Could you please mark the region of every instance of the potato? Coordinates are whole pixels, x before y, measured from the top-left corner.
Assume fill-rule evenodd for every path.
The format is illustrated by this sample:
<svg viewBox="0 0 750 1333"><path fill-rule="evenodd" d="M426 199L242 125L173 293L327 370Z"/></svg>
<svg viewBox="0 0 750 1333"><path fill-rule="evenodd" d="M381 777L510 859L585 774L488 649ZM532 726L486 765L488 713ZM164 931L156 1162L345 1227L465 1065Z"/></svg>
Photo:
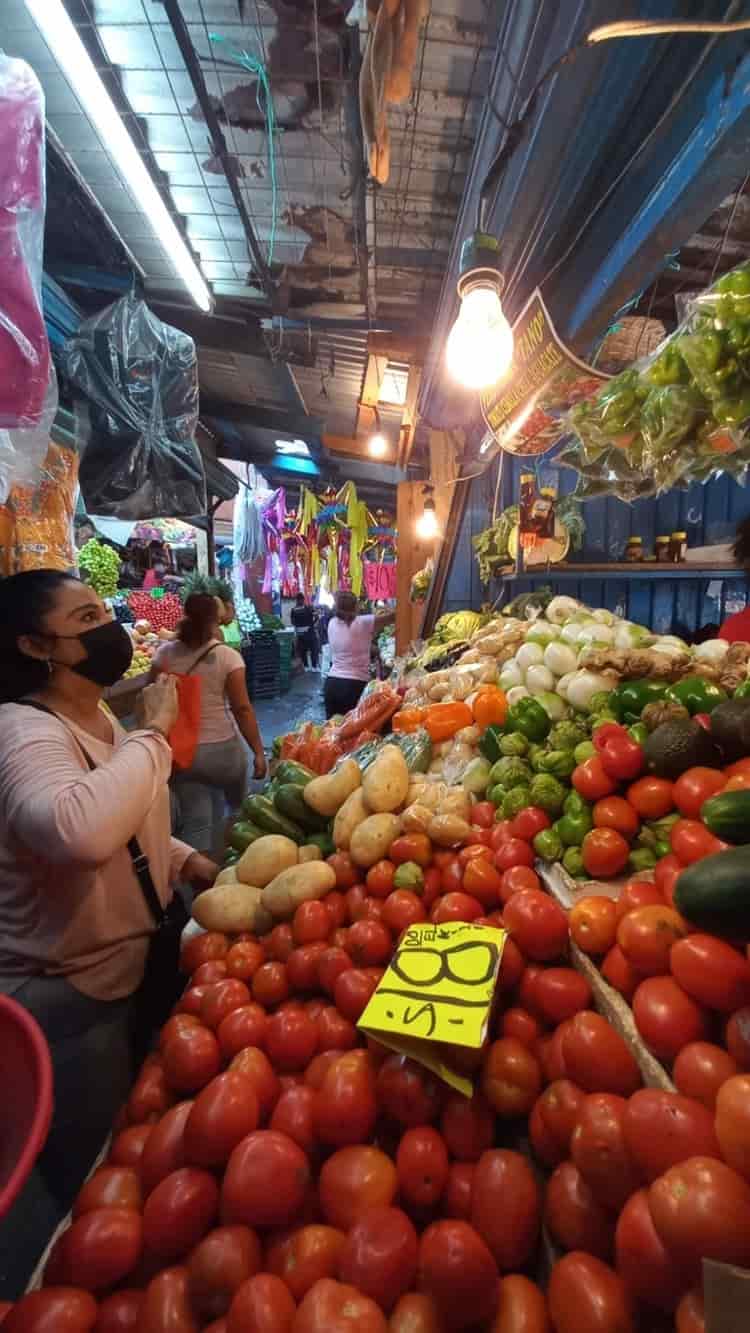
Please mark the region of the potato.
<svg viewBox="0 0 750 1333"><path fill-rule="evenodd" d="M391 813L383 812L370 815L356 827L351 837L349 851L352 860L359 866L368 868L387 856L392 841L397 837L401 827L401 818Z"/></svg>
<svg viewBox="0 0 750 1333"><path fill-rule="evenodd" d="M473 832L467 821L456 815L448 814L434 815L430 821L426 831L431 840L441 847L450 847L461 843Z"/></svg>
<svg viewBox="0 0 750 1333"><path fill-rule="evenodd" d="M435 812L426 805L414 803L406 808L402 816L402 824L404 832L409 833L417 832L425 834Z"/></svg>
<svg viewBox="0 0 750 1333"><path fill-rule="evenodd" d="M276 918L291 917L302 902L323 897L335 886L336 876L332 867L325 862L315 860L288 868L275 877L262 891L262 905Z"/></svg>
<svg viewBox="0 0 750 1333"><path fill-rule="evenodd" d="M313 861L319 861L323 860L323 854L321 849L315 844L308 844L299 847L299 864L306 864Z"/></svg>
<svg viewBox="0 0 750 1333"><path fill-rule="evenodd" d="M297 864L299 848L294 841L282 835L264 835L250 844L236 864L236 878L242 883L262 888L282 871Z"/></svg>
<svg viewBox="0 0 750 1333"><path fill-rule="evenodd" d="M362 787L358 787L346 800L336 815L333 826L333 840L337 849L348 850L354 828L360 823L371 813L366 804Z"/></svg>
<svg viewBox="0 0 750 1333"><path fill-rule="evenodd" d="M451 787L444 790L437 803L437 811L438 815L455 814L467 822L469 818L472 804L470 794L462 787Z"/></svg>
<svg viewBox="0 0 750 1333"><path fill-rule="evenodd" d="M213 887L217 887L226 884L238 884L237 869L236 863L221 870L214 883Z"/></svg>
<svg viewBox="0 0 750 1333"><path fill-rule="evenodd" d="M232 933L255 930L256 915L261 903L261 889L238 883L225 883L197 895L192 906L192 916L205 930Z"/></svg>
<svg viewBox="0 0 750 1333"><path fill-rule="evenodd" d="M328 817L334 816L344 803L348 796L360 786L362 781L361 771L355 760L349 758L343 762L338 769L328 774L313 779L303 788L303 797L307 804L319 814Z"/></svg>
<svg viewBox="0 0 750 1333"><path fill-rule="evenodd" d="M410 773L402 751L395 745L388 744L382 748L374 762L367 768L362 779L362 788L365 800L371 811L375 813L392 812L402 806L407 796L410 782Z"/></svg>

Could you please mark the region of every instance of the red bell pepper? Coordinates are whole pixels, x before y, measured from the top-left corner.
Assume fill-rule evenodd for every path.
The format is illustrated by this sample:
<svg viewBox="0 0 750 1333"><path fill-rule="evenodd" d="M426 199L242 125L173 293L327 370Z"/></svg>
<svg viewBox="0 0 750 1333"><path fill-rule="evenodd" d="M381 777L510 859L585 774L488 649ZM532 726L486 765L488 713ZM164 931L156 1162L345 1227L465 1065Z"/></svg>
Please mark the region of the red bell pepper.
<svg viewBox="0 0 750 1333"><path fill-rule="evenodd" d="M618 781L631 781L638 777L644 766L644 757L642 748L629 734L627 729L615 723L607 723L594 732L593 741L605 772L611 778Z"/></svg>

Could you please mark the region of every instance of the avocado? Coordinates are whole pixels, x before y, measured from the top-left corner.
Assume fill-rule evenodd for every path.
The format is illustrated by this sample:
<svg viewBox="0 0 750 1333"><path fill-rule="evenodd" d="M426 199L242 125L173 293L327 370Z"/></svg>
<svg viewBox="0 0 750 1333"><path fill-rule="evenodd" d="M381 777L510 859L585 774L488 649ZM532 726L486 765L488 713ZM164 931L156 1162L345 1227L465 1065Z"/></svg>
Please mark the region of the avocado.
<svg viewBox="0 0 750 1333"><path fill-rule="evenodd" d="M660 777L676 780L686 770L695 766L718 766L721 761L721 753L711 735L698 723L691 720L675 720L663 723L652 732L644 744L644 754L648 770Z"/></svg>
<svg viewBox="0 0 750 1333"><path fill-rule="evenodd" d="M711 714L711 736L719 745L726 762L733 762L750 755L750 698L739 698L721 703Z"/></svg>

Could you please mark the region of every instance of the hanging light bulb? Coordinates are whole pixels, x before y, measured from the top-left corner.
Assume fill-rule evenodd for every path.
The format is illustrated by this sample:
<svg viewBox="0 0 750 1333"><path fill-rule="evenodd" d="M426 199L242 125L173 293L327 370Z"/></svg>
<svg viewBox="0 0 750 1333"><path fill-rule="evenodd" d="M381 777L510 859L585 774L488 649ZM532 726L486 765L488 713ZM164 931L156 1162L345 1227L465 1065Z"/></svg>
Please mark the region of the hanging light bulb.
<svg viewBox="0 0 750 1333"><path fill-rule="evenodd" d="M446 362L450 375L468 389L487 388L502 378L511 366L514 346L512 330L503 312L500 297L505 283L498 267L499 246L494 237L478 232L464 243L461 259L461 273L457 286L461 307L448 337L446 348Z"/></svg>
<svg viewBox="0 0 750 1333"><path fill-rule="evenodd" d="M374 458L380 458L384 457L388 449L388 442L386 438L382 433L378 431L369 438L367 445L369 454Z"/></svg>
<svg viewBox="0 0 750 1333"><path fill-rule="evenodd" d="M423 492L425 498L423 512L416 524L416 532L419 538L426 541L431 540L437 536L439 531L435 505L432 495L433 487L425 486Z"/></svg>

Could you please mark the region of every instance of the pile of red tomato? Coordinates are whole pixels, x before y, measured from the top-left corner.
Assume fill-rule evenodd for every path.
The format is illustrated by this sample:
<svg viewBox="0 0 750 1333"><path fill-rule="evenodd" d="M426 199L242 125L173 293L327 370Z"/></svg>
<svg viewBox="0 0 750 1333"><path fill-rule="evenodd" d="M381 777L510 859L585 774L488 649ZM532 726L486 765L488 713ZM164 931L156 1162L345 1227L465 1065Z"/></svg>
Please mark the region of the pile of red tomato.
<svg viewBox="0 0 750 1333"><path fill-rule="evenodd" d="M480 803L470 844L456 853L434 849L421 833L400 837L364 880L345 852L330 857L338 885L324 900L306 903L263 939L205 933L186 943L181 960L189 985L136 1080L105 1161L84 1186L46 1265L44 1287L5 1312L2 1333L338 1333L659 1333L704 1333L699 1266L703 1255L750 1265L750 1073L748 961L735 949L732 969L696 961L696 936L678 926L662 885L629 884L621 908L579 905L570 917L539 886L531 845L544 814L526 809L510 823L488 824ZM362 1035L355 1027L405 926L427 919L485 921L508 929L487 1041L481 1051L460 1054L460 1067L474 1078L475 1096L467 1101L419 1064ZM638 987L673 981L706 1020L680 1042L654 999L652 1021L674 1050L677 1094L646 1088L626 1041L593 1008L589 982L567 963L569 930L582 948L639 976ZM544 1290L531 1279L543 1226L559 1252ZM423 869L420 891L393 888L397 868L410 861ZM705 1040L732 1010L730 1054ZM660 913L645 930L639 911Z"/></svg>

